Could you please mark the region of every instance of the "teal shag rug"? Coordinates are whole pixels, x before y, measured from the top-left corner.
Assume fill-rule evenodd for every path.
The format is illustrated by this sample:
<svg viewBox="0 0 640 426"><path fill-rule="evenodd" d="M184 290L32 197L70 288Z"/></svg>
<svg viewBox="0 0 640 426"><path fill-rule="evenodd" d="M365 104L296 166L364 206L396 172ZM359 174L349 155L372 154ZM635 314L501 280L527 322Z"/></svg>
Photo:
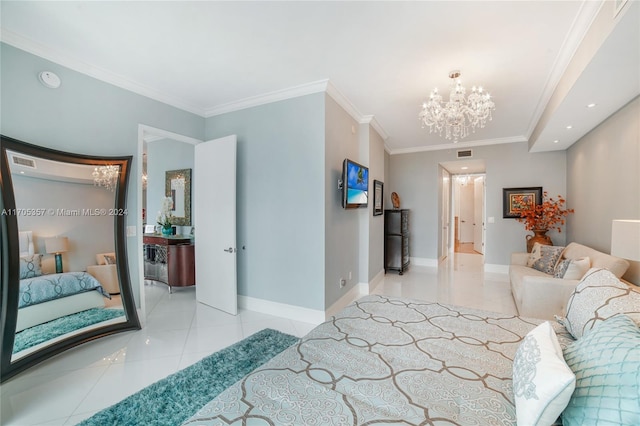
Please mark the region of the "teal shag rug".
<svg viewBox="0 0 640 426"><path fill-rule="evenodd" d="M15 353L52 339L88 326L119 317L125 316L123 309L92 308L87 310L76 313L25 329L15 334L13 353Z"/></svg>
<svg viewBox="0 0 640 426"><path fill-rule="evenodd" d="M271 329L264 329L247 338L215 353L186 368L163 379L126 398L118 403L99 412L90 418L80 423L79 426L133 425L177 426L187 420L208 402L249 373L259 367L290 346L298 342L299 338Z"/></svg>

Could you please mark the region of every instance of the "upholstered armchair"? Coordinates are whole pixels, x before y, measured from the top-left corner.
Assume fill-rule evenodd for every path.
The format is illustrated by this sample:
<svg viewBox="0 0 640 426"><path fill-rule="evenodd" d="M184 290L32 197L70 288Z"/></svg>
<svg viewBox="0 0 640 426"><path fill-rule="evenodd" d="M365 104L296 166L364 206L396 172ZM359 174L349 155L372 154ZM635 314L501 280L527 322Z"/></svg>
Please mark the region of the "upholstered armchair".
<svg viewBox="0 0 640 426"><path fill-rule="evenodd" d="M100 253L96 255L96 265L91 265L87 266L87 272L98 280L106 291L110 294L120 294L120 289L117 270L117 266L115 263L115 253Z"/></svg>

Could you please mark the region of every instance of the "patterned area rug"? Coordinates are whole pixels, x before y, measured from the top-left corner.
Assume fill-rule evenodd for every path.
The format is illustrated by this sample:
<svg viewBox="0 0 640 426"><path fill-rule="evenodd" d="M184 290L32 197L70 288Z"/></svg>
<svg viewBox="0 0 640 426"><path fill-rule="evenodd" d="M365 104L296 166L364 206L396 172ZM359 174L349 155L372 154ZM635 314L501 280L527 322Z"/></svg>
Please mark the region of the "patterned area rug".
<svg viewBox="0 0 640 426"><path fill-rule="evenodd" d="M14 354L18 352L49 340L80 329L85 327L125 315L123 309L115 309L94 308L53 320L43 324L37 325L16 333L13 352Z"/></svg>
<svg viewBox="0 0 640 426"><path fill-rule="evenodd" d="M91 417L79 425L83 426L128 425L179 425L193 415L203 406L227 388L290 346L298 342L298 338L272 329L264 329L241 341L209 356L192 365L149 386Z"/></svg>

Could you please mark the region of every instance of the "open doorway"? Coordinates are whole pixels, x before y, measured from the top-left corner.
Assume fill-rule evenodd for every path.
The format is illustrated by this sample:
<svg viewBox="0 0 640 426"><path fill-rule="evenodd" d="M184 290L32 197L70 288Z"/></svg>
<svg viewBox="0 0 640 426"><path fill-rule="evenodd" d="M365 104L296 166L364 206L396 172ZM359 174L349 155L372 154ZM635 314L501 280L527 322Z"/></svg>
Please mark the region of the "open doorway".
<svg viewBox="0 0 640 426"><path fill-rule="evenodd" d="M485 235L486 212L485 181L486 177L484 160L465 159L465 160L454 161L439 163L443 170L447 175L448 191L443 191L441 201L442 212L449 211L446 217L441 219L441 225L447 235L443 235L442 244L444 245L446 239L448 246L447 253L461 253L482 255L486 252Z"/></svg>
<svg viewBox="0 0 640 426"><path fill-rule="evenodd" d="M458 174L453 176L453 196L454 252L459 253L478 254L483 255L485 250L484 231L485 225L484 216L485 205L484 198L484 188L485 174L468 174L462 175Z"/></svg>

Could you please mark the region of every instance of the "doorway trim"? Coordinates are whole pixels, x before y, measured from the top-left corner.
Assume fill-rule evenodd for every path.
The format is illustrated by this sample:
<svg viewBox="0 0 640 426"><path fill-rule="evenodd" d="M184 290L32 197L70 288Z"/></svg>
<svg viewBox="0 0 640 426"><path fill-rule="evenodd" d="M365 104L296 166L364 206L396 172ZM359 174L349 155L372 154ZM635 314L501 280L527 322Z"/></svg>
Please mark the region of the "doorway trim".
<svg viewBox="0 0 640 426"><path fill-rule="evenodd" d="M137 146L136 177L136 198L138 209L136 223L136 247L141 248L137 250L138 266L138 280L139 284L140 312L139 312L142 324L146 326L146 304L144 292L144 260L142 251L143 241L143 227L142 214L143 190L142 186L143 166L143 155L145 151L145 144L151 142L167 138L194 145L204 141L195 138L143 124L138 124L138 142Z"/></svg>

